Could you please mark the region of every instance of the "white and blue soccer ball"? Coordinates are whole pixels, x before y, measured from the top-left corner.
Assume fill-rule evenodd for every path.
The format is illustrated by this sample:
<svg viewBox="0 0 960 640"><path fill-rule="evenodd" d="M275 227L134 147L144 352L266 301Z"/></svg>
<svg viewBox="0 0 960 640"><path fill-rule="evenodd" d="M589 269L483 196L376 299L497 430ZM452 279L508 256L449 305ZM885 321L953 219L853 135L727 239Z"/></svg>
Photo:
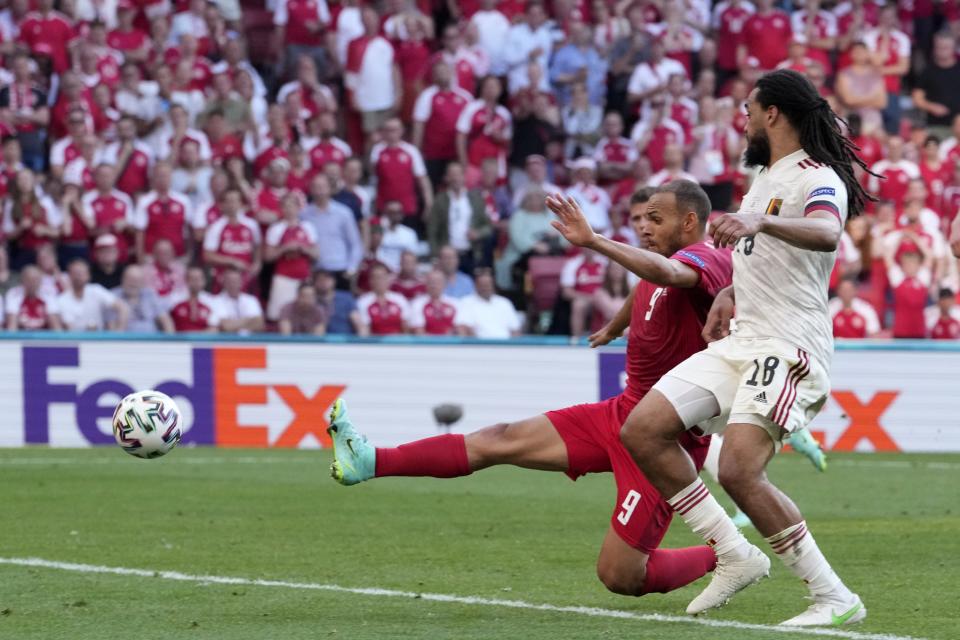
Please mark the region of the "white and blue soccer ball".
<svg viewBox="0 0 960 640"><path fill-rule="evenodd" d="M160 457L168 453L178 445L182 435L182 419L179 409L173 400L165 394L154 390L145 390L132 393L123 398L117 407L113 416L112 425L115 440L122 449L131 455L147 459Z"/></svg>

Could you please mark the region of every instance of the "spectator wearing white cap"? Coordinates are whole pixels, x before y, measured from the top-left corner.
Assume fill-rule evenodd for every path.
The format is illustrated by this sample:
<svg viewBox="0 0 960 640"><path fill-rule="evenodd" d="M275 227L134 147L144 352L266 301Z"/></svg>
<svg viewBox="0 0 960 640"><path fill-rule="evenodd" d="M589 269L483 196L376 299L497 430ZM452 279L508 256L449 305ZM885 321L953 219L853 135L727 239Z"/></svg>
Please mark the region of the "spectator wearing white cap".
<svg viewBox="0 0 960 640"><path fill-rule="evenodd" d="M566 195L575 199L580 205L588 222L596 233L606 233L609 229L610 222L608 212L611 207L611 201L608 193L596 185L596 161L589 157L580 157L571 164L574 182L573 186L566 190Z"/></svg>

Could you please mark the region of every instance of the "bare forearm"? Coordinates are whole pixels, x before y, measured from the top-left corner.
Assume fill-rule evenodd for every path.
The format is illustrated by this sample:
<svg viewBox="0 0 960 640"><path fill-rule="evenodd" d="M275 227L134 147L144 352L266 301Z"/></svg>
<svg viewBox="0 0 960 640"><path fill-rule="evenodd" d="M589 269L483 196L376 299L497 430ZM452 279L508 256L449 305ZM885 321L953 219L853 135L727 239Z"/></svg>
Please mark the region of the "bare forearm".
<svg viewBox="0 0 960 640"><path fill-rule="evenodd" d="M618 263L644 280L660 286L668 286L691 287L697 284L698 279L697 274L687 267L656 253L611 240L597 234L588 247Z"/></svg>
<svg viewBox="0 0 960 640"><path fill-rule="evenodd" d="M842 231L841 226L836 219L821 217L791 218L782 218L774 216L764 216L761 226L761 232L774 237L799 248L816 251L832 252L837 248Z"/></svg>

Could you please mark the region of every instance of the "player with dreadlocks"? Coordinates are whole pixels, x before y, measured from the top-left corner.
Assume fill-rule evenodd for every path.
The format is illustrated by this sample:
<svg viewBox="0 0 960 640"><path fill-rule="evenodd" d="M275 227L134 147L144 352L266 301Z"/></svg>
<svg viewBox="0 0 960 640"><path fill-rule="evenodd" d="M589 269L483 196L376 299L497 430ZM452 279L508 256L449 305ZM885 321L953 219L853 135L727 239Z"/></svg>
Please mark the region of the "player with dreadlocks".
<svg viewBox="0 0 960 640"><path fill-rule="evenodd" d="M763 76L748 98L745 163L760 169L738 212L718 217L710 230L716 246L733 246L733 285L717 295L703 329L710 346L671 369L635 407L621 429L621 440L637 464L679 516L714 549L719 561L709 586L688 605L687 613L696 614L724 604L737 592L768 574L771 560L743 536L697 475L694 463L677 441L685 431L724 433L718 471L721 485L751 520L786 566L807 584L814 602L806 611L782 623L791 626L840 625L862 621L867 614L861 599L844 585L820 551L795 504L769 481L764 470L786 436L806 426L825 404L830 391L829 372L833 347L832 328L827 306L828 281L846 218L860 214L868 197L854 177L854 163L864 167L830 107L804 75L782 69ZM735 311L734 333L728 330ZM618 255L600 250L616 261Z"/></svg>

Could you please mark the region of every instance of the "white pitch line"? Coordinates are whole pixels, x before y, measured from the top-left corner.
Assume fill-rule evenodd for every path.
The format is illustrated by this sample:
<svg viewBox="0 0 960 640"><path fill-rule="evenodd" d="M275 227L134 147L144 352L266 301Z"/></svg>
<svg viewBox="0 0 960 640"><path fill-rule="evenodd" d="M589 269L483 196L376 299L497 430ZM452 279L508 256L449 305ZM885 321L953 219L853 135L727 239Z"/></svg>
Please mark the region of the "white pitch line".
<svg viewBox="0 0 960 640"><path fill-rule="evenodd" d="M172 571L162 571L61 562L37 558L0 558L0 564L51 569L91 574L106 574L197 583L265 587L345 593L357 595L412 599L479 606L508 608L648 622L694 625L715 628L725 628L772 633L839 638L850 640L924 640L913 637L818 628L791 628L726 620L639 613L613 609L533 603L520 600L494 599L446 594L421 593L379 588L354 588L331 584L310 583L223 576L195 575Z"/></svg>
<svg viewBox="0 0 960 640"><path fill-rule="evenodd" d="M107 465L136 463L130 456L124 455L111 458L100 458L38 457L34 458L0 457L0 466L67 465ZM199 458L187 457L177 459L176 464L206 465L217 464L262 464L317 463L316 458L298 457L264 457L250 456L248 457L213 457Z"/></svg>

